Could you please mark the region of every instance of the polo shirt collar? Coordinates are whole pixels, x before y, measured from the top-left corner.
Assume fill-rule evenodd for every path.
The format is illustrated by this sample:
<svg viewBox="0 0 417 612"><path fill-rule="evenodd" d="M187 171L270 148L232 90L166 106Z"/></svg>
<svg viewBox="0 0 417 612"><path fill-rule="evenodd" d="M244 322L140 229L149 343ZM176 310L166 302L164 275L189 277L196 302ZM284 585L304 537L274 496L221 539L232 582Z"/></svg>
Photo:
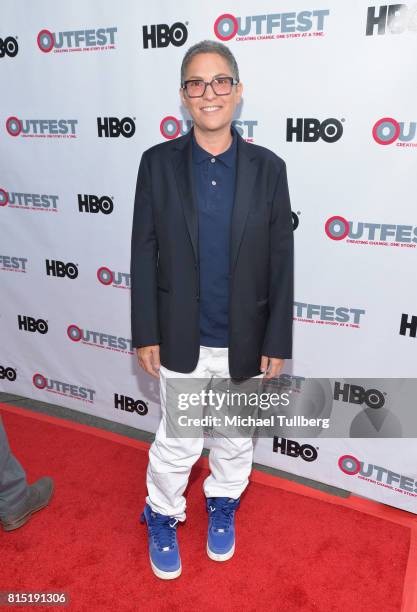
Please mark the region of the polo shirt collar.
<svg viewBox="0 0 417 612"><path fill-rule="evenodd" d="M197 142L195 138L194 131L194 126L192 130L193 162L197 164L214 157L215 159L220 161L229 167L233 166L236 157L237 143L237 136L236 129L231 125L231 131L233 139L231 145L227 150L220 154L216 156L213 155L201 147Z"/></svg>

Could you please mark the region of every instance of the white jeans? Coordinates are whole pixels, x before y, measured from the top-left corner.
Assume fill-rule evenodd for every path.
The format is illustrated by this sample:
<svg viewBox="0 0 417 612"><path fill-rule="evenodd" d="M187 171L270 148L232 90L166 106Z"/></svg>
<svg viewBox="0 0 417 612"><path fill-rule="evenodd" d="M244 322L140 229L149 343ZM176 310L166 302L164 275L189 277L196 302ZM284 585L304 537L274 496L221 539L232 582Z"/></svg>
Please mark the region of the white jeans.
<svg viewBox="0 0 417 612"><path fill-rule="evenodd" d="M149 462L147 470L147 483L148 495L145 500L155 512L175 517L180 521L185 521L186 500L183 494L188 483L191 468L201 455L204 443L204 437L184 438L172 438L166 436L166 378L196 378L194 391L204 388L205 384L201 379L209 379L213 377L230 378L228 363L228 348L217 348L201 346L199 359L196 369L190 373L179 373L168 369L163 366L160 367L160 393L162 417L154 441L149 450ZM206 497L228 497L236 499L240 496L248 484L253 460L253 438L230 438L214 437L209 456L209 464L211 472L202 485Z"/></svg>

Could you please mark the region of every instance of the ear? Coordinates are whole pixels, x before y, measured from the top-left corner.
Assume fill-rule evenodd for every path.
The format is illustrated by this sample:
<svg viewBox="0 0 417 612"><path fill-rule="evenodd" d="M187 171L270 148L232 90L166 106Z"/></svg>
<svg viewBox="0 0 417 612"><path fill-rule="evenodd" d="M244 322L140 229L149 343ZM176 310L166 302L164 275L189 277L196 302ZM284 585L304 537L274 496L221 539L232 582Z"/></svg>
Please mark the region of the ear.
<svg viewBox="0 0 417 612"><path fill-rule="evenodd" d="M240 102L243 92L243 85L239 80L239 82L236 86L237 93L239 101Z"/></svg>

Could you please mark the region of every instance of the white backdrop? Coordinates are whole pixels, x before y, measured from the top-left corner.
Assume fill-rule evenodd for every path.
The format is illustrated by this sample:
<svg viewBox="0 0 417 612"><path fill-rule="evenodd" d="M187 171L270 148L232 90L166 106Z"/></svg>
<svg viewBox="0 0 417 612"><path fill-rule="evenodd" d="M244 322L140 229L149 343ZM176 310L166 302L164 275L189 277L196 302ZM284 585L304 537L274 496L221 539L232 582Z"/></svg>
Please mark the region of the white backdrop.
<svg viewBox="0 0 417 612"><path fill-rule="evenodd" d="M200 40L224 37L237 59L244 88L243 100L235 119L244 138L271 149L286 160L295 227L296 256L294 322L294 359L286 363L285 372L301 376L329 377L345 385L367 378L415 378L417 313L415 280L417 225L415 209L417 130L415 62L417 33L416 5L369 5L359 0L348 3L332 0L313 6L287 0L193 3L87 1L58 3L48 0L31 3L3 0L0 9L0 72L3 91L0 108L0 220L1 232L0 389L72 408L153 432L159 420L158 383L139 371L130 338L130 238L136 177L141 153L150 146L189 128L189 119L178 97L180 63L187 47ZM348 439L352 420L363 412L364 405L335 401L333 406L346 416L346 438L285 441L274 451L270 438L257 441L255 461L320 480L417 513L417 444L403 426L404 439L388 439L392 431L381 429L378 438ZM395 391L385 391L391 411L396 410ZM288 136L288 125L299 130Z"/></svg>

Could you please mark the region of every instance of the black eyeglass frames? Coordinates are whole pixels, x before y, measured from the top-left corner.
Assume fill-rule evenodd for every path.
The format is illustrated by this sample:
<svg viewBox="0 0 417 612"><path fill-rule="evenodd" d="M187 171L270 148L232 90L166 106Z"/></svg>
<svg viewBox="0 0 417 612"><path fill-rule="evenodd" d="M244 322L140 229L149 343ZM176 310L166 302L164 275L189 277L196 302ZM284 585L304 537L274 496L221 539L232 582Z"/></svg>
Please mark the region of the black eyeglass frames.
<svg viewBox="0 0 417 612"><path fill-rule="evenodd" d="M204 96L207 86L210 85L215 95L227 95L231 93L233 85L237 84L239 81L231 77L226 76L224 77L215 77L210 83L200 79L193 79L187 80L182 83L182 87L186 92L188 97L192 98Z"/></svg>

